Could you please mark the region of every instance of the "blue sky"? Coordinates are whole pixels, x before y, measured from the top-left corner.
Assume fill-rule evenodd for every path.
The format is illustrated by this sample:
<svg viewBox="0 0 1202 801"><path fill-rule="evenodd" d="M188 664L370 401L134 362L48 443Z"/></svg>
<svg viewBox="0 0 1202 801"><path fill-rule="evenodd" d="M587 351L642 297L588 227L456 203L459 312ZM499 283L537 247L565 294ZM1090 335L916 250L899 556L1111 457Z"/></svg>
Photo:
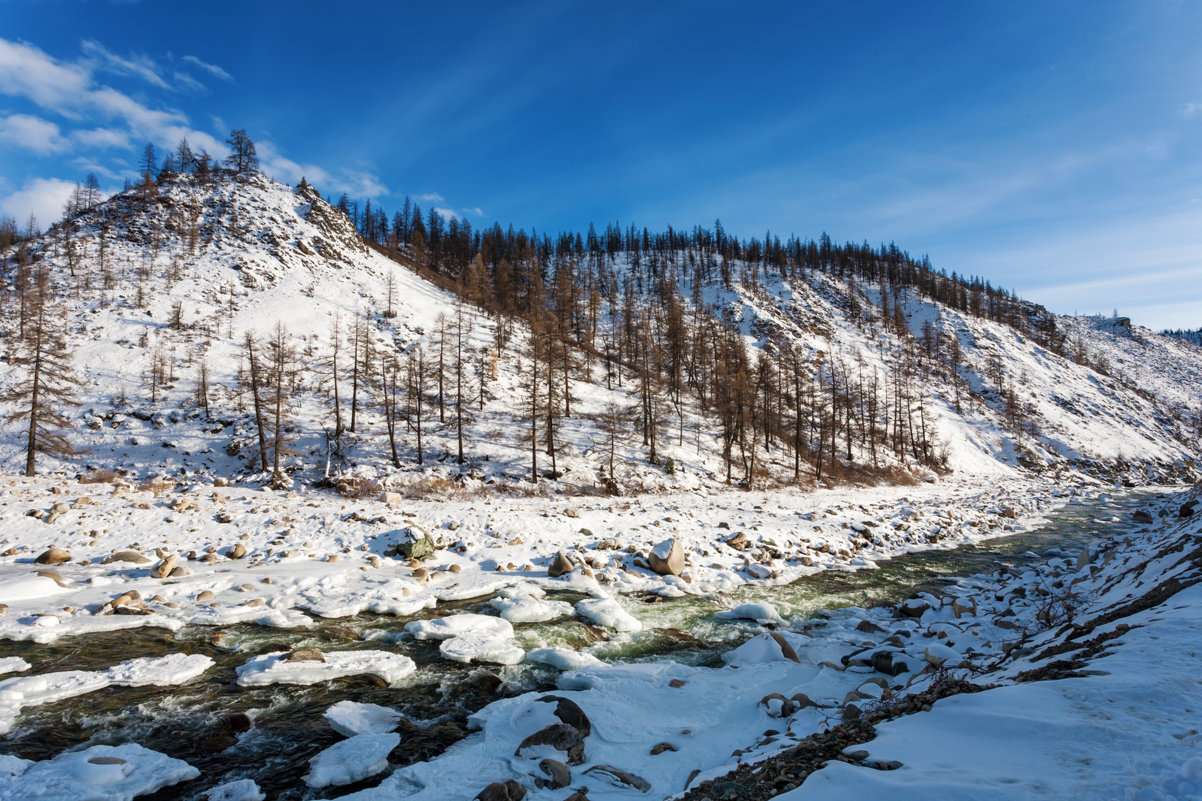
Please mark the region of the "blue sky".
<svg viewBox="0 0 1202 801"><path fill-rule="evenodd" d="M499 221L550 232L615 221L649 226L713 224L743 236L775 233L880 243L890 241L949 270L979 275L1063 313L1118 310L1153 328L1202 326L1202 3L1151 1L1126 2L568 3L163 3L0 0L0 213L23 219L33 210L44 225L60 213L65 192L92 169L109 188L131 175L146 141L170 147L182 136L218 154L230 128L245 128L258 144L266 172L293 183L303 174L327 195L349 194L396 210L405 194L481 225Z"/></svg>

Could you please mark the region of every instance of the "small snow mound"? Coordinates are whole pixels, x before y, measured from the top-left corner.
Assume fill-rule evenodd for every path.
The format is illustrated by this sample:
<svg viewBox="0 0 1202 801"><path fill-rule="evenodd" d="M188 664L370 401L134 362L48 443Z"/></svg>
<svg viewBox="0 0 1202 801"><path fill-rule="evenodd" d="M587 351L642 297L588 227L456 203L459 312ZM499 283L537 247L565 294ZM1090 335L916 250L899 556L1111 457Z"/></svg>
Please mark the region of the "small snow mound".
<svg viewBox="0 0 1202 801"><path fill-rule="evenodd" d="M464 613L437 619L412 621L404 628L417 639L444 640L469 634L500 639L512 638L514 633L510 622L499 617L470 613Z"/></svg>
<svg viewBox="0 0 1202 801"><path fill-rule="evenodd" d="M631 615L612 597L592 600L583 600L575 603L575 611L581 617L598 625L614 629L621 632L634 632L642 630L642 623Z"/></svg>
<svg viewBox="0 0 1202 801"><path fill-rule="evenodd" d="M241 686L262 686L274 684L286 684L309 685L337 678L354 675L375 675L394 687L417 668L412 659L392 652L364 650L359 651L328 652L323 655L324 661L288 661L283 658L288 652L275 652L255 657L236 669L237 683Z"/></svg>
<svg viewBox="0 0 1202 801"><path fill-rule="evenodd" d="M775 607L768 602L743 604L731 610L717 613L715 616L722 619L751 620L761 624L774 623L782 623L783 619Z"/></svg>
<svg viewBox="0 0 1202 801"><path fill-rule="evenodd" d="M565 648L547 647L528 651L525 656L525 661L530 663L547 665L561 670L577 670L601 666L605 664L602 660L590 654Z"/></svg>
<svg viewBox="0 0 1202 801"><path fill-rule="evenodd" d="M324 716L335 731L344 736L351 737L362 734L383 734L391 732L396 728L402 716L399 712L381 705L344 700L336 703L325 711Z"/></svg>
<svg viewBox="0 0 1202 801"><path fill-rule="evenodd" d="M130 743L117 746L96 745L81 751L63 753L49 760L34 763L16 778L10 780L7 784L20 795L4 794L5 798L39 798L57 801L130 801L137 796L155 792L162 788L199 777L200 771L185 762Z"/></svg>
<svg viewBox="0 0 1202 801"><path fill-rule="evenodd" d="M310 772L303 778L308 786L318 788L351 784L387 769L387 756L400 743L401 735L394 733L380 734L360 734L335 744L314 756L310 761Z"/></svg>
<svg viewBox="0 0 1202 801"><path fill-rule="evenodd" d="M512 623L534 623L551 621L572 614L572 606L566 602L558 601L546 601L528 596L524 597L517 596L509 598L495 598L490 601L491 605L497 609L502 618Z"/></svg>
<svg viewBox="0 0 1202 801"><path fill-rule="evenodd" d="M443 640L440 646L440 652L443 657L450 660L464 663L477 662L485 662L504 665L514 665L521 662L525 654L523 650L503 639L471 633Z"/></svg>

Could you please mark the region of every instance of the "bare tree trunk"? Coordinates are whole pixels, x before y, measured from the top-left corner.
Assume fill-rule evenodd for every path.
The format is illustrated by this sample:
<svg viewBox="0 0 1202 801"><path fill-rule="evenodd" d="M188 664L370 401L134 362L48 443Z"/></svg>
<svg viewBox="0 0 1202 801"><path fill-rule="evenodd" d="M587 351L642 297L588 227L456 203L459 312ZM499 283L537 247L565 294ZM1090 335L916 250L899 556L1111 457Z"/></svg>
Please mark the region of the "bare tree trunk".
<svg viewBox="0 0 1202 801"><path fill-rule="evenodd" d="M269 468L266 438L260 392L261 375L254 348L254 342L251 333L247 331L244 343L248 353L250 385L257 431L260 454L260 461L262 472L268 472Z"/></svg>

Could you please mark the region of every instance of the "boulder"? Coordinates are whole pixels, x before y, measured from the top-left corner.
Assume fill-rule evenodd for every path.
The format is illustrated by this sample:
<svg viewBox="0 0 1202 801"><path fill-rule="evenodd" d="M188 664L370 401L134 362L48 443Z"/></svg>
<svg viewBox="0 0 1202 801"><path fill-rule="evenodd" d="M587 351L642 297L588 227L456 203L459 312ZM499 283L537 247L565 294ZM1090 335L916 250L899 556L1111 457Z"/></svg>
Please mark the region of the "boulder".
<svg viewBox="0 0 1202 801"><path fill-rule="evenodd" d="M535 783L537 787L542 788L558 789L568 786L572 780L568 767L561 762L550 758L545 758L539 762L539 769L547 778L536 778Z"/></svg>
<svg viewBox="0 0 1202 801"><path fill-rule="evenodd" d="M1137 523L1146 524L1152 524L1154 520L1153 516L1147 511L1142 509L1135 512L1132 516L1132 520Z"/></svg>
<svg viewBox="0 0 1202 801"><path fill-rule="evenodd" d="M72 586L62 575L55 571L42 569L35 571L36 575L50 579L60 586L66 588Z"/></svg>
<svg viewBox="0 0 1202 801"><path fill-rule="evenodd" d="M929 602L919 598L913 598L905 600L899 605L898 610L902 616L913 618L921 618L924 613L932 608Z"/></svg>
<svg viewBox="0 0 1202 801"><path fill-rule="evenodd" d="M787 698L780 693L774 692L762 698L759 702L759 706L763 707L771 717L783 718L788 717L796 711L796 706L792 700Z"/></svg>
<svg viewBox="0 0 1202 801"><path fill-rule="evenodd" d="M779 647L784 658L794 662L800 663L800 660L795 650L782 635L775 632L769 632L769 636L774 640Z"/></svg>
<svg viewBox="0 0 1202 801"><path fill-rule="evenodd" d="M568 557L562 551L558 551L548 567L548 575L551 577L558 577L571 572L574 566Z"/></svg>
<svg viewBox="0 0 1202 801"><path fill-rule="evenodd" d="M54 522L71 510L71 505L66 502L61 501L54 504L43 521L49 524Z"/></svg>
<svg viewBox="0 0 1202 801"><path fill-rule="evenodd" d="M152 569L152 576L161 579L167 578L179 565L179 559L178 555L172 554L165 558Z"/></svg>
<svg viewBox="0 0 1202 801"><path fill-rule="evenodd" d="M589 768L584 773L589 774L596 774L601 778L618 787L632 787L644 793L651 791L651 784L639 776L607 764L600 764Z"/></svg>
<svg viewBox="0 0 1202 801"><path fill-rule="evenodd" d="M386 555L411 560L423 561L433 556L437 546L428 532L415 525L410 525L401 531L399 540Z"/></svg>
<svg viewBox="0 0 1202 801"><path fill-rule="evenodd" d="M504 782L493 782L487 786L475 797L475 801L521 801L526 795L525 788L512 779Z"/></svg>
<svg viewBox="0 0 1202 801"><path fill-rule="evenodd" d="M554 695L549 695L538 698L538 702L551 703L556 703L554 714L560 721L575 728L584 737L591 735L591 722L579 705L569 699Z"/></svg>
<svg viewBox="0 0 1202 801"><path fill-rule="evenodd" d="M381 500L382 502L390 506L400 504L403 500L403 496L401 493L388 491L381 494Z"/></svg>
<svg viewBox="0 0 1202 801"><path fill-rule="evenodd" d="M580 731L574 727L565 723L557 723L549 726L523 739L513 754L518 757L525 748L546 745L556 750L564 751L569 755L569 764L578 764L584 761L583 737Z"/></svg>
<svg viewBox="0 0 1202 801"><path fill-rule="evenodd" d="M884 650L875 652L871 655L871 664L874 670L892 676L896 676L909 671L910 668L905 659L906 655Z"/></svg>
<svg viewBox="0 0 1202 801"><path fill-rule="evenodd" d="M752 544L744 532L739 531L722 542L728 546L739 551L745 551L751 548Z"/></svg>
<svg viewBox="0 0 1202 801"><path fill-rule="evenodd" d="M137 564L145 564L151 562L152 560L136 551L128 550L114 553L103 559L101 564L110 564L119 562Z"/></svg>
<svg viewBox="0 0 1202 801"><path fill-rule="evenodd" d="M1196 500L1191 500L1180 507L1178 514L1178 518L1186 518L1190 517L1194 514L1198 501Z"/></svg>
<svg viewBox="0 0 1202 801"><path fill-rule="evenodd" d="M685 558L683 549L678 539L674 538L660 543L651 550L648 559L648 563L652 571L660 575L668 575L679 576L684 567Z"/></svg>
<svg viewBox="0 0 1202 801"><path fill-rule="evenodd" d="M247 552L246 547L241 543L236 543L232 548L229 554L229 558L234 559L240 559L244 558Z"/></svg>
<svg viewBox="0 0 1202 801"><path fill-rule="evenodd" d="M54 565L65 563L71 560L71 554L65 549L54 547L51 548L39 555L34 561L38 564Z"/></svg>

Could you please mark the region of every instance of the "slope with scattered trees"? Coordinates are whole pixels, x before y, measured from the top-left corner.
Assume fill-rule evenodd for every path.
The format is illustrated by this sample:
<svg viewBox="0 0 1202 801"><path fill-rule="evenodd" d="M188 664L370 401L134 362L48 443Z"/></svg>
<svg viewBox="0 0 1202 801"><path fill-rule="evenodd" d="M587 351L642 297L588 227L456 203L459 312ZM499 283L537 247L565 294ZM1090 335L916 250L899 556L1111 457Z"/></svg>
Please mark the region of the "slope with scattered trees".
<svg viewBox="0 0 1202 801"><path fill-rule="evenodd" d="M319 480L420 487L498 484L515 490L545 483L559 490L624 492L668 486L798 484L913 478L954 470L984 472L1083 470L1168 477L1193 469L1202 381L1179 341L1056 316L982 280L944 273L896 248L777 238L738 240L715 226L656 234L631 226L549 238L497 226L480 231L407 203L390 221L383 209L328 202L308 183L286 188L255 172L253 142L235 130L224 166L181 143L160 168L150 152L141 182L104 202L82 191L44 236L11 236L2 253L8 360L0 376L8 414L18 416L29 370L18 345L30 275L41 274L64 309L80 404L71 441L88 452L53 464L76 472L104 468L138 472L201 472L274 481ZM0 458L15 461L19 443L11 426L0 440Z"/></svg>

